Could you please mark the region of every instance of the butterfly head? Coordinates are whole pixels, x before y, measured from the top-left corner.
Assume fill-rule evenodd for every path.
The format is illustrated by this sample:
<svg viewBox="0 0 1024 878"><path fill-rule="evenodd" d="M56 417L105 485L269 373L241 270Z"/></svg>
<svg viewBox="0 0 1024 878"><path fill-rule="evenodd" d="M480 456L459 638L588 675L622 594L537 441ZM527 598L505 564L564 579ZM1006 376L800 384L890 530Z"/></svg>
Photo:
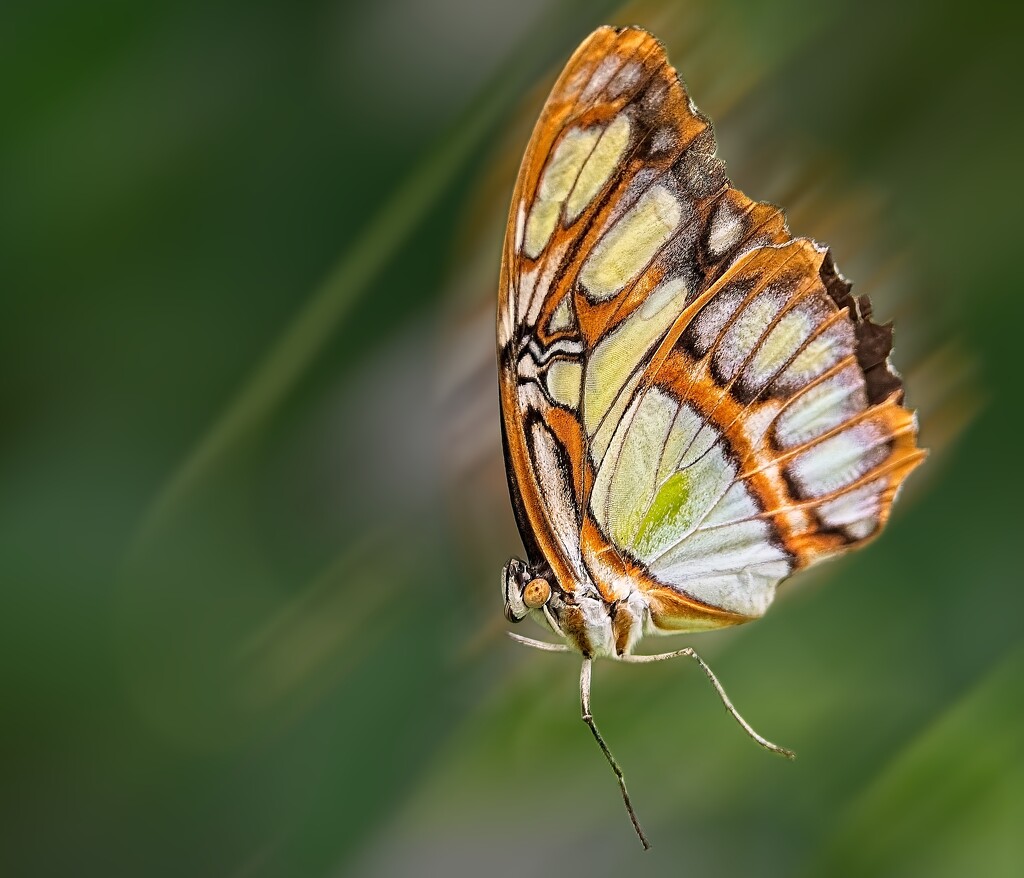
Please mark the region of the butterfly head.
<svg viewBox="0 0 1024 878"><path fill-rule="evenodd" d="M510 622L518 622L525 618L532 610L543 610L552 598L552 585L546 577L534 575L523 561L516 559L511 559L503 570L502 586L505 599L505 615Z"/></svg>
<svg viewBox="0 0 1024 878"><path fill-rule="evenodd" d="M540 575L521 560L511 559L502 572L505 615L510 622L519 622L532 612L539 612L548 626L574 648L586 655L621 655L628 652L644 630L649 614L646 603L641 594L635 591L625 598L608 603L590 582L577 582L567 591L550 574Z"/></svg>

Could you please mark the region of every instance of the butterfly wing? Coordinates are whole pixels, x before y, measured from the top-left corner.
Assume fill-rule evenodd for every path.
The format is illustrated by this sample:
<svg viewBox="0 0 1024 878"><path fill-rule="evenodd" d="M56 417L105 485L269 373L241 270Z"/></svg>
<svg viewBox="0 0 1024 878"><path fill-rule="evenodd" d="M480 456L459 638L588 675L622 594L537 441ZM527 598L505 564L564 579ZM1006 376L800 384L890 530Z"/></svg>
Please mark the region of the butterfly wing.
<svg viewBox="0 0 1024 878"><path fill-rule="evenodd" d="M586 452L588 438L581 422L582 382L585 354L600 333L578 313L574 290L585 256L623 198L630 181L647 166L637 154L652 114L640 106L642 95L650 95L649 103L670 97L661 46L647 33L631 28L620 31L601 27L580 46L557 81L539 119L525 153L513 195L502 260L497 321L499 375L504 447L511 494L519 527L533 570L550 570L565 591L589 577L581 555L580 535L588 491ZM684 105L665 112L674 140L695 138L708 126L687 111ZM672 165L668 151L660 164L664 172ZM602 311L610 315L616 302L608 301Z"/></svg>
<svg viewBox="0 0 1024 878"><path fill-rule="evenodd" d="M825 248L805 239L792 239L779 210L750 200L730 186L715 150L710 123L697 112L656 40L639 29L601 28L578 49L552 92L527 150L513 200L503 260L498 319L500 382L507 461L517 516L533 565L546 564L564 587L591 581L609 603L642 588L659 628L688 630L737 623L764 613L779 582L796 569L872 537L882 527L899 484L921 458L913 416L901 406L902 388L887 362L892 330L870 323L867 299L854 300Z"/></svg>
<svg viewBox="0 0 1024 878"><path fill-rule="evenodd" d="M899 485L925 455L917 446L915 417L901 405L902 387L886 363L892 330L871 324L867 300L853 300L824 247L800 239L745 251L673 326L645 367L599 463L589 505L597 534L608 534L623 566L608 576L629 575L647 594L655 626L665 630L699 628L707 622L695 601L751 619L762 614L773 599L776 585L793 571L865 542L882 530Z"/></svg>

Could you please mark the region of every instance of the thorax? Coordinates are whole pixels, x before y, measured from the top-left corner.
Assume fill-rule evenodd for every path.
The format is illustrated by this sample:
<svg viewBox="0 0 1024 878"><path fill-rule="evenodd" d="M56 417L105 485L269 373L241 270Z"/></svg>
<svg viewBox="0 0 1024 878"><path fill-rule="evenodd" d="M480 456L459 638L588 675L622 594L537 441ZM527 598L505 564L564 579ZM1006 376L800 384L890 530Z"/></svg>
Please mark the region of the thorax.
<svg viewBox="0 0 1024 878"><path fill-rule="evenodd" d="M585 655L597 657L628 654L648 627L650 615L646 600L639 591L633 591L625 598L610 602L605 601L591 584L586 584L571 592L555 591L546 608L545 617L555 632Z"/></svg>

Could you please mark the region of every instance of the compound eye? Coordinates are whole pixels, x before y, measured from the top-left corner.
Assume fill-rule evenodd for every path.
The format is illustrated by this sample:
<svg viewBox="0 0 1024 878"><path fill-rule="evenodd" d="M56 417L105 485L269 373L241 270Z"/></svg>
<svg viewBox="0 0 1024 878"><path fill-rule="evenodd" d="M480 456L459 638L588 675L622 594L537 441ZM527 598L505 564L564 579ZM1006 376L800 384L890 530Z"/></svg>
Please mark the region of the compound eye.
<svg viewBox="0 0 1024 878"><path fill-rule="evenodd" d="M542 578L536 578L528 582L523 591L522 598L525 605L531 609L538 609L546 604L551 594L551 590L550 586L546 580Z"/></svg>

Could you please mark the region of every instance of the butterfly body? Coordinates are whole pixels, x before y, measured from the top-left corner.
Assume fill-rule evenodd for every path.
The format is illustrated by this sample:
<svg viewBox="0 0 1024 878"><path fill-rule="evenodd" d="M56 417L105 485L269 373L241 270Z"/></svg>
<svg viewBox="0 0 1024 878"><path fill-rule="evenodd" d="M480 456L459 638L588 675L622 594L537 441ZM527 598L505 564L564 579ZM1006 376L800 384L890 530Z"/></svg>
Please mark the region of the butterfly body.
<svg viewBox="0 0 1024 878"><path fill-rule="evenodd" d="M864 543L880 533L901 483L925 455L916 445L916 417L902 405L902 383L888 362L892 328L873 324L867 298L854 298L826 246L791 235L780 210L751 200L731 185L719 160L710 121L698 112L657 40L641 29L603 27L582 43L555 84L526 149L512 199L499 279L497 339L502 429L510 492L528 560L509 562L502 582L509 621L538 613L568 647L584 655L583 702L589 705L589 660L600 655L627 660L643 635L709 630L757 619L769 608L779 583L801 568ZM591 730L614 765L591 719Z"/></svg>
<svg viewBox="0 0 1024 878"><path fill-rule="evenodd" d="M531 611L539 610L554 632L581 654L593 657L615 657L629 654L634 644L647 632L651 617L646 599L639 590L634 590L625 599L608 602L591 582L575 583L572 589L563 589L554 578L537 577L522 561L512 560L503 572L506 618L517 623ZM542 606L534 607L526 597L527 589L536 582L545 582L550 592Z"/></svg>

